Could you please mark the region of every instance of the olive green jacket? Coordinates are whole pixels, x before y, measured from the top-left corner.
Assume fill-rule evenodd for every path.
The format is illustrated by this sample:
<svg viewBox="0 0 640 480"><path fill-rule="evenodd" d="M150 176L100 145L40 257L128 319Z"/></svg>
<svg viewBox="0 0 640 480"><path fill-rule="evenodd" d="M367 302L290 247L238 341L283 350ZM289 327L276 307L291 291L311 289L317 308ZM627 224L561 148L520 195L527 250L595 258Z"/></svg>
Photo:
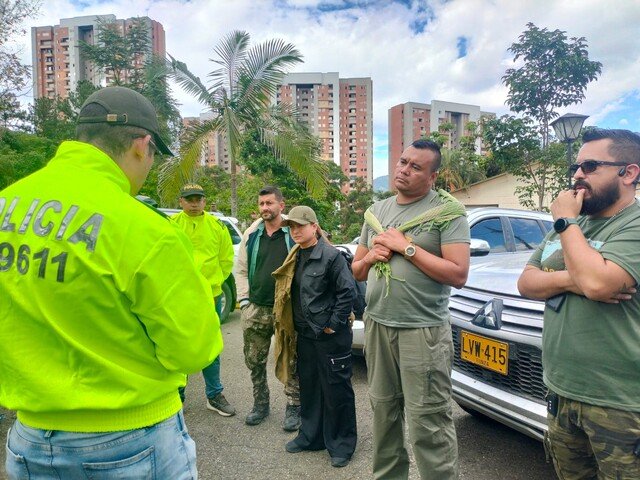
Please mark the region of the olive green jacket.
<svg viewBox="0 0 640 480"><path fill-rule="evenodd" d="M282 265L272 273L275 279L275 298L273 311L275 315L275 375L284 385L291 378L296 361L296 335L293 319L291 296L291 286L295 272L299 245L295 245L291 250Z"/></svg>

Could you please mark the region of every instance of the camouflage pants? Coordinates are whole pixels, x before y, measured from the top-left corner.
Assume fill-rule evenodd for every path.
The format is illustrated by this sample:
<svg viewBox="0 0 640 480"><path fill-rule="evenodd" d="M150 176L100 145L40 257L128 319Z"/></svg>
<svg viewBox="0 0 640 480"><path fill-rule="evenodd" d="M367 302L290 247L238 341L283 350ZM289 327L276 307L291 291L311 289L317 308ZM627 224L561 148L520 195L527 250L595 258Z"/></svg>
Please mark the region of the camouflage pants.
<svg viewBox="0 0 640 480"><path fill-rule="evenodd" d="M269 405L269 390L266 370L269 351L274 330L274 324L275 318L271 307L259 306L252 303L242 309L241 314L243 329L245 365L250 369L253 388L254 405ZM299 384L296 366L292 364L293 378L284 386L289 405L300 405Z"/></svg>
<svg viewBox="0 0 640 480"><path fill-rule="evenodd" d="M558 412L556 416L548 413L548 432L545 438L545 448L552 458L558 477L562 480L625 480L640 479L640 458L633 453L640 440L640 413L601 407L559 397Z"/></svg>

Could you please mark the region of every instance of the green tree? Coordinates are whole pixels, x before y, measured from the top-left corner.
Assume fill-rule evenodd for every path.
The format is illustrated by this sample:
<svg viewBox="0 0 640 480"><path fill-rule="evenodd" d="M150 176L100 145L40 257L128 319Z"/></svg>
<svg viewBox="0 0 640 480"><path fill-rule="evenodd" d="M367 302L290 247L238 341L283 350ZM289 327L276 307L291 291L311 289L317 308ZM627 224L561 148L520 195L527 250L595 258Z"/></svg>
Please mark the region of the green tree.
<svg viewBox="0 0 640 480"><path fill-rule="evenodd" d="M456 169L462 180L462 184L459 188L464 187L482 180L486 178L486 174L483 167L484 157L476 152L476 144L482 139L482 122L478 123L471 121L465 124L463 134L459 139L459 146L452 153L449 158L444 158L448 154L444 152L443 165L449 163L451 167Z"/></svg>
<svg viewBox="0 0 640 480"><path fill-rule="evenodd" d="M485 120L483 128L483 138L485 145L491 150L490 162L489 166L499 172L509 172L516 176L524 184L516 189L520 204L527 208L542 210L546 209L547 200L558 194L566 176L566 162L563 155L564 147L556 142L545 149L542 148L539 133L530 118L517 118L510 115L504 115L499 118Z"/></svg>
<svg viewBox="0 0 640 480"><path fill-rule="evenodd" d="M458 148L447 147L450 140L450 133L455 127L450 121L440 124L438 132L432 132L427 136L421 138L433 141L441 147L442 161L436 182L436 188L441 188L449 191L453 191L475 182L482 180L485 176L481 168L482 158L474 152L476 141L480 136L479 132L480 128L475 122L468 122L465 126L465 135L461 136Z"/></svg>
<svg viewBox="0 0 640 480"><path fill-rule="evenodd" d="M5 128L14 122L24 120L25 114L20 107L19 96L23 94L29 83L31 68L20 61L20 50L13 42L16 38L28 34L23 25L25 20L33 16L37 13L41 3L39 0L0 0L0 120Z"/></svg>
<svg viewBox="0 0 640 480"><path fill-rule="evenodd" d="M514 56L514 61L521 62L521 66L507 69L502 80L509 90L506 103L515 113L523 113L539 122L539 129L542 140L542 147L546 148L549 142L549 124L558 114L555 109L582 102L587 84L596 79L601 72L602 66L600 62L589 60L586 38L582 37L567 38L566 32L559 30L550 31L545 28L540 29L532 23L527 23L527 30L522 33L517 41L510 46L509 50Z"/></svg>
<svg viewBox="0 0 640 480"><path fill-rule="evenodd" d="M208 209L230 214L230 175L222 169L217 167L204 167L198 170L198 174L194 180L203 187L207 200ZM244 181L250 181L250 178L245 178Z"/></svg>
<svg viewBox="0 0 640 480"><path fill-rule="evenodd" d="M379 190L373 192L373 200L376 201L385 200L383 199L389 198L395 195L395 192L391 191L383 191Z"/></svg>
<svg viewBox="0 0 640 480"><path fill-rule="evenodd" d="M177 102L173 96L167 81L168 72L165 59L152 54L147 22L144 18L137 18L132 20L128 28L123 33L118 22L99 20L97 40L94 44L80 42L80 49L83 56L97 68L111 75L110 86L124 86L137 91L151 101L158 114L161 135L166 138L175 139L180 128L181 120ZM78 98L87 99L84 95L88 90L86 85L78 88ZM77 112L82 103L71 104Z"/></svg>
<svg viewBox="0 0 640 480"><path fill-rule="evenodd" d="M435 184L435 188L450 191L458 190L466 185L461 169L463 161L459 151L446 148L441 148L441 156L442 162L438 172L438 176Z"/></svg>
<svg viewBox="0 0 640 480"><path fill-rule="evenodd" d="M340 225L340 229L334 237L334 243L347 243L351 241L360 234L364 220L364 212L370 207L374 200L374 194L372 189L362 177L357 177L354 183L341 206L339 213Z"/></svg>
<svg viewBox="0 0 640 480"><path fill-rule="evenodd" d="M145 64L141 84L138 91L146 97L154 106L158 116L160 127L160 133L164 138L175 139L177 138L182 127L182 123L177 101L173 96L172 92L168 85L167 80L168 73L165 59L156 55L152 55Z"/></svg>
<svg viewBox="0 0 640 480"><path fill-rule="evenodd" d="M436 188L441 188L450 191L457 190L486 178L480 166L480 156L471 151L471 152L460 149L454 149L444 148L441 150L442 158L442 162L436 182Z"/></svg>
<svg viewBox="0 0 640 480"><path fill-rule="evenodd" d="M515 192L519 199L519 203L527 209L548 210L548 205L566 186L566 176L567 168L565 156L565 146L559 143L552 143L545 149L540 151L539 155L534 163L526 164L524 168L517 173L517 177L525 183L521 186L516 187Z"/></svg>
<svg viewBox="0 0 640 480"><path fill-rule="evenodd" d="M481 139L482 135L481 133L482 123L478 123L470 121L465 124L463 135L460 136L459 143L459 149L466 154L471 155L476 154L476 143L478 139Z"/></svg>
<svg viewBox="0 0 640 480"><path fill-rule="evenodd" d="M454 129L454 125L450 122L445 122L440 124L437 131L431 132L428 134L424 134L421 138L432 141L439 145L443 149L448 143L450 139L450 132Z"/></svg>
<svg viewBox="0 0 640 480"><path fill-rule="evenodd" d="M33 125L34 132L39 136L48 138L56 143L60 143L62 140L73 138L75 131L75 125L72 118L67 117L66 113L67 109L67 100L57 96L54 98L44 97L36 98L30 108L30 112L29 116Z"/></svg>
<svg viewBox="0 0 640 480"><path fill-rule="evenodd" d="M272 106L272 99L287 67L300 63L301 55L295 47L280 40L270 40L249 48L250 35L246 32L234 31L227 36L214 49L217 58L210 60L217 66L208 76L212 81L207 87L198 77L192 74L184 63L172 59L173 76L178 83L212 113L212 118L195 125L187 130L181 142L180 156L173 161L167 162L161 176L160 185L163 196L169 198L176 196L181 184L191 178L200 160L203 146L208 136L213 132L223 134L230 162L231 186L231 215L236 216L238 209L237 184L237 166L244 133L252 129L259 132L261 141L271 149L277 159L288 165L303 182L312 196L321 196L326 188L326 164L320 160L317 154L317 141L296 119L290 106L283 104Z"/></svg>
<svg viewBox="0 0 640 480"><path fill-rule="evenodd" d="M89 96L99 89L100 87L96 86L87 80L81 80L77 83L75 91L70 91L65 105L63 113L69 118L73 119L74 123L75 123L81 107Z"/></svg>
<svg viewBox="0 0 640 480"><path fill-rule="evenodd" d="M523 165L531 163L538 158L541 148L541 144L537 130L529 117L518 118L511 115L504 115L498 118L492 118L484 120L482 132L484 145L490 149L494 169L499 173L509 171L514 173L521 169Z"/></svg>
<svg viewBox="0 0 640 480"><path fill-rule="evenodd" d="M89 82L83 79L78 85L75 91L70 92L68 97L64 98L57 96L53 98L46 97L42 97L35 99L33 105L30 105L28 118L33 125L33 131L39 136L48 138L57 144L64 140L70 139L74 139L78 113L81 106L89 95L99 88L94 86Z"/></svg>
<svg viewBox="0 0 640 480"><path fill-rule="evenodd" d="M43 167L47 162L55 153L56 145L53 141L32 134L21 132L16 132L4 129L0 131L0 190Z"/></svg>
<svg viewBox="0 0 640 480"><path fill-rule="evenodd" d="M140 91L143 86L144 73L141 67L151 52L150 41L145 20L140 18L133 19L126 30L121 32L120 23L99 18L97 24L97 40L93 45L86 42L80 42L80 53L97 68L111 75L111 86L126 86Z"/></svg>
<svg viewBox="0 0 640 480"><path fill-rule="evenodd" d="M253 193L254 197L262 186L269 184L278 186L282 191L288 206L305 205L310 206L317 214L321 227L332 234L339 229L339 221L336 215L336 204L345 199L340 189L348 180L338 165L332 162L326 162L328 184L322 196L312 196L308 191L305 184L292 170L288 165L278 160L272 151L262 142L258 131L254 130L246 134L240 150L240 156L246 169L254 178L259 179L260 184L257 190ZM255 199L250 205L251 211L255 210ZM316 150L319 154L319 144Z"/></svg>

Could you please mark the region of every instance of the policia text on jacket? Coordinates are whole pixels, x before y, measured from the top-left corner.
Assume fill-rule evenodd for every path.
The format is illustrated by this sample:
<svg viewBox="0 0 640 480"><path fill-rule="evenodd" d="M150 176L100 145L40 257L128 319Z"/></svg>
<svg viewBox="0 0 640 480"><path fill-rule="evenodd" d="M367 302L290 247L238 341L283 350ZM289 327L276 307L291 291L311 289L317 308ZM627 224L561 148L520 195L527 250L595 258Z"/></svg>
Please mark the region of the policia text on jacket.
<svg viewBox="0 0 640 480"><path fill-rule="evenodd" d="M84 243L88 252L94 251L99 235L103 217L100 213L93 213L82 223L80 227L72 231L68 230L69 224L74 220L79 208L75 204L66 209L58 200L42 201L38 199L34 199L23 218L14 218L13 213L20 200L18 196L9 201L5 198L0 198L0 231L13 232L25 235L30 229L33 234L44 238L54 232L53 238L59 241L64 240L71 244ZM63 282L67 256L67 252L53 250L47 247L33 253L27 244L14 245L8 242L1 242L0 247L0 272L7 271L12 268L16 268L20 274L27 274L31 269L36 268L38 277L44 278L53 267L55 277L58 282Z"/></svg>

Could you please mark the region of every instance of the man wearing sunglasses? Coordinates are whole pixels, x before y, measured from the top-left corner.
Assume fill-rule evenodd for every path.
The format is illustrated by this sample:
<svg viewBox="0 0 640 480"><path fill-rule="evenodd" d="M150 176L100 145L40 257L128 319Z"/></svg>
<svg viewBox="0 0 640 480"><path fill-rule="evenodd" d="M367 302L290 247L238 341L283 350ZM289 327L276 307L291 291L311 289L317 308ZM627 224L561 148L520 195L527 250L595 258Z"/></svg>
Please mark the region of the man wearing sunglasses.
<svg viewBox="0 0 640 480"><path fill-rule="evenodd" d="M542 344L544 380L548 388L548 430L546 441L560 479L638 479L640 474L640 302L636 290L640 277L640 207L635 197L637 181L640 175L640 136L627 130L594 129L586 132L575 164L570 168L574 181L574 188L560 193L551 206L555 226L533 255L518 282L519 291L527 297L546 301Z"/></svg>
<svg viewBox="0 0 640 480"><path fill-rule="evenodd" d="M172 154L160 136L155 108L144 96L126 87L107 87L92 94L80 109L75 141L64 141L46 167L0 191L0 404L17 412L17 418L8 435L5 465L9 479L144 478L196 479L195 445L186 430L178 388L185 384L186 375L200 370L218 357L223 345L209 284L196 268L189 240L169 219L133 198L144 183L157 153Z"/></svg>

